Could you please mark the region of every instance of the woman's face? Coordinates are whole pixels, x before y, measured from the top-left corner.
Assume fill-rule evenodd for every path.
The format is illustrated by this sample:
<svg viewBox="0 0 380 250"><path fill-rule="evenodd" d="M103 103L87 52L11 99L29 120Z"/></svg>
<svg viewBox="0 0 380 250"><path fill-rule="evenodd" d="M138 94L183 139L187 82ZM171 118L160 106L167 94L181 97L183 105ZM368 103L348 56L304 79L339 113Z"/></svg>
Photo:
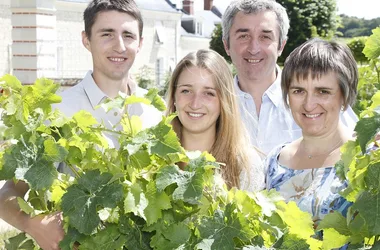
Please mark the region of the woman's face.
<svg viewBox="0 0 380 250"><path fill-rule="evenodd" d="M335 131L339 122L340 116L340 112L343 102L343 97L339 86L337 74L333 72L329 72L328 74L323 75L319 78L311 79L311 75L306 80L301 79L297 80L293 79L289 88L289 104L294 120L302 129L303 136L321 136Z"/></svg>
<svg viewBox="0 0 380 250"><path fill-rule="evenodd" d="M194 133L198 134L205 133L215 133L217 120L220 114L220 102L217 90L211 73L204 69L193 66L189 67L185 67L179 76L175 96L176 110L178 113L178 117L183 127L182 129L182 133Z"/></svg>

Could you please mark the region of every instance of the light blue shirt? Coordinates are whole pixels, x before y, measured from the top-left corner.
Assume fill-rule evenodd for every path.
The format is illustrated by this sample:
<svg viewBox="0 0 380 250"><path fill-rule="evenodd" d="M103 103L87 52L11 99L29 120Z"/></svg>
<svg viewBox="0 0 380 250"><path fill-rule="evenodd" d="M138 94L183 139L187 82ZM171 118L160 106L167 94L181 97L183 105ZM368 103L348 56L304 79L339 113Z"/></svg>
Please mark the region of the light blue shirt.
<svg viewBox="0 0 380 250"><path fill-rule="evenodd" d="M251 143L265 154L267 154L278 145L294 141L302 136L302 131L293 119L290 109L285 106L282 96L281 83L281 69L277 66L277 77L275 81L264 93L262 97L262 102L259 115L256 114L256 107L253 97L248 93L242 91L239 86L237 75L234 79L236 92L242 119L250 136ZM358 120L358 118L350 106L346 111L341 112L341 121L349 128L353 130Z"/></svg>

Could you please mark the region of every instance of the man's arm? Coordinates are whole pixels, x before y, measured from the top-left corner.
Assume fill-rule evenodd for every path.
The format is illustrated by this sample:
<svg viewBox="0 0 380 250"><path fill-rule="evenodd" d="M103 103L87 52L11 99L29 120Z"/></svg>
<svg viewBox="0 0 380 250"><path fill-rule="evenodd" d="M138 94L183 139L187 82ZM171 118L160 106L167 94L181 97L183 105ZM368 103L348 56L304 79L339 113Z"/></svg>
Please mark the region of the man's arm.
<svg viewBox="0 0 380 250"><path fill-rule="evenodd" d="M48 215L31 217L20 209L17 201L17 197L24 197L29 188L27 184L21 181L16 184L12 181L7 181L0 191L0 217L6 222L18 229L27 233L34 238L42 249L46 250L55 249L59 249L59 242L64 238L64 232L61 225L62 221L61 213L57 213Z"/></svg>

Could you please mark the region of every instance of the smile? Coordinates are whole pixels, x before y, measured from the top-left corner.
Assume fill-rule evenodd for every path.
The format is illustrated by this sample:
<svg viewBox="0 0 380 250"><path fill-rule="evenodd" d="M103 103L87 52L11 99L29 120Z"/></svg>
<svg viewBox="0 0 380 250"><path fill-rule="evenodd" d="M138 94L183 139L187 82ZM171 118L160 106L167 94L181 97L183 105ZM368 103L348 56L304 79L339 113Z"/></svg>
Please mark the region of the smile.
<svg viewBox="0 0 380 250"><path fill-rule="evenodd" d="M258 63L262 60L258 59L246 59L246 61L248 61L250 63Z"/></svg>
<svg viewBox="0 0 380 250"><path fill-rule="evenodd" d="M122 62L126 60L125 58L117 58L109 57L109 60L116 62Z"/></svg>
<svg viewBox="0 0 380 250"><path fill-rule="evenodd" d="M205 114L195 113L189 113L188 111L188 115L195 118L198 118L204 115Z"/></svg>
<svg viewBox="0 0 380 250"><path fill-rule="evenodd" d="M320 113L318 114L303 114L308 118L315 118L320 116L322 114Z"/></svg>

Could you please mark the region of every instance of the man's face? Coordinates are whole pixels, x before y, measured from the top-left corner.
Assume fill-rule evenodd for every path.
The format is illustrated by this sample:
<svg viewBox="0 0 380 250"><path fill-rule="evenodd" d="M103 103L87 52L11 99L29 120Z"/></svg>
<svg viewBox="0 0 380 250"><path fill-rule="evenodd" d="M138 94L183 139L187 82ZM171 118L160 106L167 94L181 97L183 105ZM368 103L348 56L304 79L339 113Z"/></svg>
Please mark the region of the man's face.
<svg viewBox="0 0 380 250"><path fill-rule="evenodd" d="M142 42L139 36L138 22L131 16L125 13L114 11L104 11L98 13L96 20L91 29L91 36L90 38L86 36L85 32L82 33L82 40L85 47L91 52L93 59L93 76L96 81L116 81L128 78L128 73L135 59L137 53L139 52Z"/></svg>
<svg viewBox="0 0 380 250"><path fill-rule="evenodd" d="M229 47L224 40L224 45L227 53L230 57L236 68L238 73L239 79L250 80L261 80L265 82L269 81L273 82L276 78L276 63L278 56L281 54L285 41L279 50L279 28L277 19L275 13L271 11L263 11L255 14L245 14L242 12L238 12L235 17L229 34L230 40Z"/></svg>

